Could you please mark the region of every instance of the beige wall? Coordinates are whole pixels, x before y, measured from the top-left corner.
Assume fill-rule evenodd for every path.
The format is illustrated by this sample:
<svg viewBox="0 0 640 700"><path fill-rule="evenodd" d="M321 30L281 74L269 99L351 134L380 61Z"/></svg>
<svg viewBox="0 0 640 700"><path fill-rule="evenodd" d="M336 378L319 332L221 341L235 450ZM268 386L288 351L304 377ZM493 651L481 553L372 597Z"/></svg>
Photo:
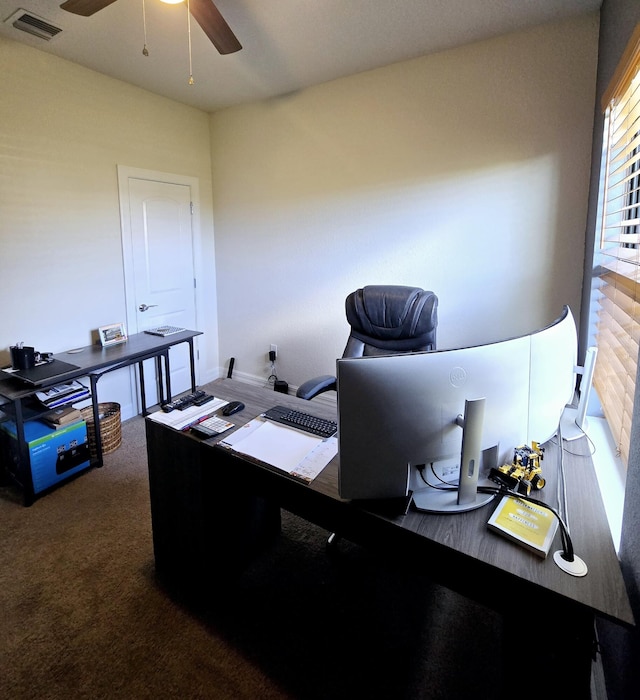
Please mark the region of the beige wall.
<svg viewBox="0 0 640 700"><path fill-rule="evenodd" d="M272 342L279 346L278 374L294 386L315 373L332 372L348 333L343 310L345 294L362 285L376 283L413 284L433 289L440 297L440 347L489 340L527 330L551 320L566 302L579 314L598 28L596 16L551 25L342 79L283 97L207 115L19 44L0 39L0 273L3 308L0 329L0 361L6 361L8 346L19 339L54 352L89 343L91 330L126 317L116 170L118 164L197 177L200 182L204 278L202 381L213 377L234 355L237 377L260 381L269 374L265 356ZM219 308L219 357L216 332L216 284Z"/></svg>
<svg viewBox="0 0 640 700"><path fill-rule="evenodd" d="M91 343L91 329L126 319L117 174L118 165L197 177L200 184L200 216L203 243L204 299L214 300L201 310L202 329L207 331L207 342L201 343L203 374L218 371L215 280L208 115L28 47L0 38L0 284L2 304L0 328L0 361L7 362L9 345L21 340L41 350L57 352ZM110 380L101 382L101 400L108 400Z"/></svg>
<svg viewBox="0 0 640 700"><path fill-rule="evenodd" d="M279 346L278 376L294 385L318 373L332 373L348 334L343 300L352 289L368 284L409 284L433 289L440 297L440 347L488 341L529 330L551 321L567 302L579 318L598 38L597 15L550 25L345 78L273 100L225 110L212 116L211 124L221 361L235 355L238 375L267 377L266 354L272 342Z"/></svg>

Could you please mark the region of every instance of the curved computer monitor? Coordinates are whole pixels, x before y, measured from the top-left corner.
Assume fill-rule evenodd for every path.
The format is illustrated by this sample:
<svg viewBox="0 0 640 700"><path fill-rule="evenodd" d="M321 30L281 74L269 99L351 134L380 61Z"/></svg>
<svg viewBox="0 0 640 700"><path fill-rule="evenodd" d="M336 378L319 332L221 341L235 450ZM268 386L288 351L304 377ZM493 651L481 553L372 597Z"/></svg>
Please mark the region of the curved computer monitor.
<svg viewBox="0 0 640 700"><path fill-rule="evenodd" d="M376 499L402 497L425 487L419 473L430 466L445 482L457 484L460 468L463 433L461 418L468 403L483 398L484 412L479 438L480 448L479 471L486 474L491 467L512 462L514 447L535 441L543 444L556 433L564 407L573 397L577 356L577 337L575 323L569 308L565 306L560 317L547 327L520 337L473 347L411 354L338 359L337 364L338 398L339 488L341 497L349 499Z"/></svg>

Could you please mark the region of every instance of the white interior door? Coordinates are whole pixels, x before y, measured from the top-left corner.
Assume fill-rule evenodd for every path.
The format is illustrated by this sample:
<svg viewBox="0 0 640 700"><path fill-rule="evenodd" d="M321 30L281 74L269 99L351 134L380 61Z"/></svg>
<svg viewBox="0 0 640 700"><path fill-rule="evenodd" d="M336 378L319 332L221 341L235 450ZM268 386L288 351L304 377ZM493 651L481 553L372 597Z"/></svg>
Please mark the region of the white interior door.
<svg viewBox="0 0 640 700"><path fill-rule="evenodd" d="M191 184L165 181L120 172L121 201L125 255L125 271L127 290L127 321L129 333L140 332L159 325L168 325L196 329L195 271L194 267L193 194ZM191 383L188 344L182 344L170 349L171 386L173 395L191 388ZM145 364L147 404L152 406L157 400L157 386L150 379L156 375L153 360Z"/></svg>

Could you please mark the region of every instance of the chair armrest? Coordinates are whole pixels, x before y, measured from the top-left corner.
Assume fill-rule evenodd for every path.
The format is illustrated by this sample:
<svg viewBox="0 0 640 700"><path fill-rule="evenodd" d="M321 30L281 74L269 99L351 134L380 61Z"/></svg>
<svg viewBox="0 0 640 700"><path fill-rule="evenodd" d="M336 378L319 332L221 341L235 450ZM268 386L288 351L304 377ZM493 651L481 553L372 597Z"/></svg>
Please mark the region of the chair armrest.
<svg viewBox="0 0 640 700"><path fill-rule="evenodd" d="M309 400L321 393L331 390L336 390L337 386L337 381L335 376L329 375L324 375L308 380L300 385L296 393L297 397Z"/></svg>

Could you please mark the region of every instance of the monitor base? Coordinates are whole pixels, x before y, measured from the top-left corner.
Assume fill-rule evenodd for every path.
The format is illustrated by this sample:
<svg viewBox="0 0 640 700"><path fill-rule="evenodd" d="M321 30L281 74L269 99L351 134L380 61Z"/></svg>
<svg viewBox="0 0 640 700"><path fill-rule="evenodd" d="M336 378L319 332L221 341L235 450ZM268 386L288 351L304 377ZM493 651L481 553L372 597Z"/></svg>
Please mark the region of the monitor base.
<svg viewBox="0 0 640 700"><path fill-rule="evenodd" d="M588 424L586 416L583 420L583 425L582 429L577 423L578 409L570 407L566 407L562 415L560 428L561 428L562 439L566 441L572 441L584 436L588 428Z"/></svg>
<svg viewBox="0 0 640 700"><path fill-rule="evenodd" d="M496 494L487 494L478 492L474 501L468 503L458 504L458 489L452 489L442 490L434 488L428 487L413 492L413 503L416 509L423 512L440 513L444 514L465 512L485 506L494 499Z"/></svg>

